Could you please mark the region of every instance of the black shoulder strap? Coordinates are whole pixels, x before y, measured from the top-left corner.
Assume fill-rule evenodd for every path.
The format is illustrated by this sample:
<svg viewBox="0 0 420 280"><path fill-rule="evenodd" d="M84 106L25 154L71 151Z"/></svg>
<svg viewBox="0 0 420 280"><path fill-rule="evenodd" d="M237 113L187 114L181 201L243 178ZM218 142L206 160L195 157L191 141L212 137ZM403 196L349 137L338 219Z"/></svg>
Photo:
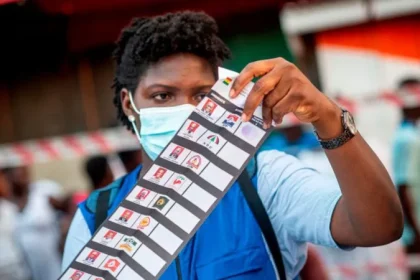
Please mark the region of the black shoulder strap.
<svg viewBox="0 0 420 280"><path fill-rule="evenodd" d="M107 218L108 206L109 203L111 190L107 190L99 193L96 206L95 221L95 232L106 219Z"/></svg>
<svg viewBox="0 0 420 280"><path fill-rule="evenodd" d="M287 280L280 248L275 233L268 215L260 198L246 170L244 170L239 177L238 180L241 190L249 206L261 229L264 237L270 250L278 272L281 280Z"/></svg>

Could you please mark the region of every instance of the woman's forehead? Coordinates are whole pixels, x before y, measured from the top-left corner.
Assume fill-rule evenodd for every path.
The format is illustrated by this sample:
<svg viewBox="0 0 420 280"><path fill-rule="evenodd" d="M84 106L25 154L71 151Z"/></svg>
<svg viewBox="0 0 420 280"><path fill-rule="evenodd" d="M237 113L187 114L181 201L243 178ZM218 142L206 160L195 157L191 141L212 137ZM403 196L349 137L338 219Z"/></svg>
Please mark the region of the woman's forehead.
<svg viewBox="0 0 420 280"><path fill-rule="evenodd" d="M212 67L207 60L191 54L177 54L171 56L165 57L149 67L142 77L141 82L143 85L147 87L154 84L166 84L171 85L181 83L185 84L192 83L194 84L201 83L205 84L214 82L215 78Z"/></svg>

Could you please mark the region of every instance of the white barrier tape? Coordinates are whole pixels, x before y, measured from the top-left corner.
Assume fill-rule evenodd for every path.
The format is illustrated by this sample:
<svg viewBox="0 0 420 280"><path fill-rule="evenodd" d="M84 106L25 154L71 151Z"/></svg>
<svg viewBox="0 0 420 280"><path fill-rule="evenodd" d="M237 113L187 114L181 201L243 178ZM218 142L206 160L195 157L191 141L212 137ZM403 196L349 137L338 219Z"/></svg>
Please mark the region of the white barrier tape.
<svg viewBox="0 0 420 280"><path fill-rule="evenodd" d="M117 128L113 129L103 130L90 133L83 133L53 138L36 140L0 145L0 168L46 162L56 160L72 159L97 154L106 154L131 149L138 149L139 145L136 138L124 128Z"/></svg>

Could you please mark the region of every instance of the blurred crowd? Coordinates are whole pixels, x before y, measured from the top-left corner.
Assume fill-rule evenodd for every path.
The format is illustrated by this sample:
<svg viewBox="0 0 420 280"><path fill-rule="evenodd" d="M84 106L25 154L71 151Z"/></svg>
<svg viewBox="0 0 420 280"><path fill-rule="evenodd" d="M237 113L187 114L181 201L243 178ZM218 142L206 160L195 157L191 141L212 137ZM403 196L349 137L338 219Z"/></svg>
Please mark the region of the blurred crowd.
<svg viewBox="0 0 420 280"><path fill-rule="evenodd" d="M117 155L96 155L85 160L84 171L90 181L90 189L86 191L77 191L63 196L61 187L58 183L48 180L32 180L29 167L23 166L4 169L0 171L0 280L50 280L57 279L61 272L61 258L67 232L78 204L88 197L89 192L106 186L117 178L134 169L141 163L141 154L138 150L121 152ZM415 266L410 267L409 256L420 254L420 229L418 224L420 215L420 101L416 103L411 100L401 108L401 124L395 132L392 149L386 149L373 139L370 144L390 173L401 199L405 213L406 225L402 239L389 245L373 248L346 248L342 250L313 246L309 247L307 264L301 274L302 279L411 279L416 279ZM311 127L298 124L289 124L275 130L264 144L264 149L276 149L297 157L306 164L322 173L334 176L333 171L313 132ZM420 88L420 80L407 79L400 83L399 92L403 94L413 87Z"/></svg>
<svg viewBox="0 0 420 280"><path fill-rule="evenodd" d="M86 159L84 171L90 180L90 191L79 191L64 195L62 188L58 183L48 180L41 180L33 181L29 166L23 166L4 169L0 171L0 280L57 280L61 273L61 258L68 229L78 204L88 197L90 192L96 189L101 188L111 183L115 177L131 171L141 163L141 151L124 151L119 153L117 157L112 157L99 155ZM117 160L121 167L118 171L112 170L112 162Z"/></svg>

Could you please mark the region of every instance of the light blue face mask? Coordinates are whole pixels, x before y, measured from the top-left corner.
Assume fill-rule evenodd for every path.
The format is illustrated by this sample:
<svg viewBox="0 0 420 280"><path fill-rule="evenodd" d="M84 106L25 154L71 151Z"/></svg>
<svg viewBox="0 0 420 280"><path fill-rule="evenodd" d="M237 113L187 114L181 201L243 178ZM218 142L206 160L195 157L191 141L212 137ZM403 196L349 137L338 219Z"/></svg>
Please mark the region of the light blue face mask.
<svg viewBox="0 0 420 280"><path fill-rule="evenodd" d="M154 161L167 145L195 108L196 107L190 104L168 107L155 107L138 110L133 101L131 93L128 94L133 108L140 118L141 128L139 134L137 123L136 125L134 116L129 116L129 119L132 125L136 135L142 147L149 157Z"/></svg>

